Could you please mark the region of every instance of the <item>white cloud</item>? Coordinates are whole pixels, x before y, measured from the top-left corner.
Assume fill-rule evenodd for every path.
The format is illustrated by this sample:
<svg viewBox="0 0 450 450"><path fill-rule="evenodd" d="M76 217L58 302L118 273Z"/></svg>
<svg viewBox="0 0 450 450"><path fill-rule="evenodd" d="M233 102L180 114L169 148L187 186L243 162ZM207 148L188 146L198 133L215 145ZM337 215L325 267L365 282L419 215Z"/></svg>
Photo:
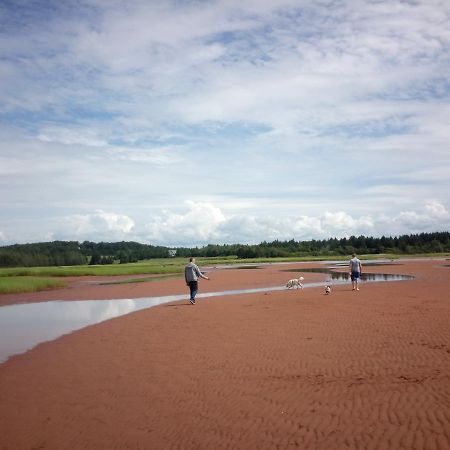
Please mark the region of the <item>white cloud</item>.
<svg viewBox="0 0 450 450"><path fill-rule="evenodd" d="M219 208L207 203L197 203L190 201L186 203L187 209L182 213L172 214L166 211L162 216L156 217L146 225L145 240L151 243L186 246L205 245L209 243L257 243L274 240L305 240L349 237L353 235L375 236L408 234L410 232L428 232L446 229L450 226L450 215L444 206L439 201L432 201L426 205L422 211L403 211L390 218L383 216L372 217L368 216L354 217L342 211L325 213L319 216L294 216L280 218L272 216L255 216L240 214L227 217Z"/></svg>
<svg viewBox="0 0 450 450"><path fill-rule="evenodd" d="M97 240L109 241L127 239L132 231L135 225L134 221L128 216L100 210L96 210L93 214L78 214L66 217L61 230L57 234L63 236L67 239L88 240L93 237Z"/></svg>
<svg viewBox="0 0 450 450"><path fill-rule="evenodd" d="M399 213L392 221L394 226L398 224L398 229L408 230L414 233L432 231L445 231L450 229L450 213L443 204L435 200L433 200L425 205L424 211L404 211Z"/></svg>
<svg viewBox="0 0 450 450"><path fill-rule="evenodd" d="M436 200L433 200L426 204L425 208L427 213L430 218L437 219L449 220L450 218L450 214L448 210L446 209L444 205Z"/></svg>
<svg viewBox="0 0 450 450"><path fill-rule="evenodd" d="M370 236L373 232L374 223L372 218L366 216L355 219L343 211L334 213L326 212L321 219L321 225L324 235L336 236L366 234L364 235Z"/></svg>
<svg viewBox="0 0 450 450"><path fill-rule="evenodd" d="M0 92L0 201L3 212L0 227L6 235L18 240L28 236L31 222L36 224L36 236L50 236L61 217L69 216L65 236L75 233L110 240L118 236L171 242L254 241L288 237L317 238L335 234L403 233L449 226L446 206L450 201L449 169L450 73L448 64L450 3L440 0L396 1L346 0L338 2L315 0L223 0L184 2L161 2L80 0L76 9L61 1L56 8L30 4L25 16L10 3L1 10L7 19L0 34L0 82L9 88ZM121 211L136 224L129 232L105 217L96 211ZM184 212L179 208L187 199L192 201ZM421 208L429 199L440 199ZM34 199L39 191L39 209Z"/></svg>
<svg viewBox="0 0 450 450"><path fill-rule="evenodd" d="M292 239L301 240L321 239L335 236L339 237L362 234L370 235L373 231L373 223L371 218L363 217L356 219L343 212L326 212L322 215L318 216L290 216L281 218L273 216L263 216L263 217L244 215L236 215L231 217L221 224L220 229L225 242L232 243L238 243L245 242L258 243L264 240L288 240Z"/></svg>
<svg viewBox="0 0 450 450"><path fill-rule="evenodd" d="M11 239L15 236L13 230L0 231L0 240L5 244L19 242L45 241L57 239L103 241L136 241L155 245L192 247L210 244L257 244L263 241L288 240L304 241L315 239L341 238L361 235L379 237L383 235L393 236L414 233L450 230L450 214L445 206L437 200L432 200L416 210L405 210L391 216L384 215L383 213L363 216L355 216L343 211L327 211L319 215L286 215L279 217L273 215L240 213L236 214L226 214L218 207L208 202L186 201L184 208L175 212L168 210L155 210L151 218L137 220L126 215L99 210L86 214L77 214L58 219L53 217L44 229L52 229L52 232L43 232L39 225L23 234L23 240Z"/></svg>
<svg viewBox="0 0 450 450"><path fill-rule="evenodd" d="M184 214L177 213L165 212L160 216L154 218L146 224L145 228L146 238L149 242L168 243L171 245L183 245L189 242L196 244L201 243L205 243L217 241L221 239L218 229L225 220L224 216L220 209L208 203L199 203L191 201L186 201L186 205L188 209Z"/></svg>

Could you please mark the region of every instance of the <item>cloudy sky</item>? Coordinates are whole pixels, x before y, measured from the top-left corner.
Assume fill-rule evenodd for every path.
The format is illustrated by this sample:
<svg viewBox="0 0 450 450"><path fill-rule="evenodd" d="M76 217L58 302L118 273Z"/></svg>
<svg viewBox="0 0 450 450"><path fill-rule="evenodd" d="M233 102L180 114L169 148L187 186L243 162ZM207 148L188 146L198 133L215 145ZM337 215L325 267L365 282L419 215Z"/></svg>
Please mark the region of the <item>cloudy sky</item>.
<svg viewBox="0 0 450 450"><path fill-rule="evenodd" d="M304 240L359 235L376 236L450 230L450 2L446 0L83 0L1 0L0 9L0 245L53 240L134 241L153 244L190 246L211 243L258 243L264 240L287 239Z"/></svg>

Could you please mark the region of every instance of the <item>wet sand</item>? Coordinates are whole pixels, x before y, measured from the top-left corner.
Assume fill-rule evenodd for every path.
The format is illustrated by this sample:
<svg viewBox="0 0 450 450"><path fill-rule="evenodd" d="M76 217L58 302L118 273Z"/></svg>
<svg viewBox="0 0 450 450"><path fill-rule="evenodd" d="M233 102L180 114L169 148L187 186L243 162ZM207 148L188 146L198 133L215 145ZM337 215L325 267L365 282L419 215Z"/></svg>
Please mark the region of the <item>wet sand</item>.
<svg viewBox="0 0 450 450"><path fill-rule="evenodd" d="M200 299L195 307L185 302L177 302L141 311L86 328L12 358L0 366L0 449L340 449L450 449L450 272L449 261L427 260L423 261L401 261L395 265L370 268L370 272L411 274L415 280L364 284L354 293L349 285L334 287L329 297L319 288ZM148 283L99 286L82 279L72 280L69 288L17 296L0 296L0 304L56 299L129 298L184 293L187 289L181 278ZM200 292L281 285L296 274L279 271L291 267L314 267L310 265L273 265L258 269L209 270L211 281L200 281ZM305 273L305 282L327 280L325 274Z"/></svg>

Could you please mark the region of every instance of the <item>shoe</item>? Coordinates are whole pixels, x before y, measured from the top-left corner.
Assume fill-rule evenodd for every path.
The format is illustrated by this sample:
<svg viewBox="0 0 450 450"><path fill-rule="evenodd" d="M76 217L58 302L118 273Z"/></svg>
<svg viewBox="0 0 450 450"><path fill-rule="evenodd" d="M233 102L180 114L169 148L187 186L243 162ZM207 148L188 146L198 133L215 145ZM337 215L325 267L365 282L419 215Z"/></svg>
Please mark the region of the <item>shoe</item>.
<svg viewBox="0 0 450 450"><path fill-rule="evenodd" d="M359 288L356 288L357 291L359 291Z"/></svg>
<svg viewBox="0 0 450 450"><path fill-rule="evenodd" d="M189 300L191 304L195 305L195 299L191 299Z"/></svg>

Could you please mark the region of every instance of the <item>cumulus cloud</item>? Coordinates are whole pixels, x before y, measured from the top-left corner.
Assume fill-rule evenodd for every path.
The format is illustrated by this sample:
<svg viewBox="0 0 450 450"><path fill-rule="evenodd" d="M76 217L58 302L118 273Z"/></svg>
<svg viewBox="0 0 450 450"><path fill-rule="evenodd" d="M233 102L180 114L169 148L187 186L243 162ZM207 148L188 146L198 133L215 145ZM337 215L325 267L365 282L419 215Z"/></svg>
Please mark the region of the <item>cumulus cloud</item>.
<svg viewBox="0 0 450 450"><path fill-rule="evenodd" d="M450 229L450 213L443 204L435 200L433 200L426 204L423 211L403 211L393 218L392 223L397 229L405 229L415 233L435 230L436 231L445 231Z"/></svg>
<svg viewBox="0 0 450 450"><path fill-rule="evenodd" d="M425 205L425 209L427 214L430 218L437 219L449 220L450 216L449 212L443 204L436 200L431 201Z"/></svg>
<svg viewBox="0 0 450 450"><path fill-rule="evenodd" d="M207 203L186 202L185 212L174 214L167 212L146 224L145 241L164 245L185 246L205 245L209 243L257 243L267 240L305 240L349 237L353 235L378 236L384 235L396 235L448 229L450 225L450 214L440 202L433 200L420 211L403 211L390 218L383 216L376 217L368 216L354 217L342 211L334 212L326 212L318 216L293 216L280 218L273 216L254 216L247 214L238 214L227 217L219 208Z"/></svg>
<svg viewBox="0 0 450 450"><path fill-rule="evenodd" d="M219 231L220 224L224 222L225 218L220 209L209 203L199 203L191 201L186 201L187 212L181 213L172 213L168 211L163 212L162 215L154 218L145 225L146 239L151 242L165 243L171 243L168 245L186 245L187 242L191 242L195 245L201 243L205 243L219 241L221 237Z"/></svg>
<svg viewBox="0 0 450 450"><path fill-rule="evenodd" d="M372 219L368 217L354 218L348 214L343 212L326 212L319 216L290 216L281 218L274 216L266 216L262 217L243 215L236 215L230 218L225 222L221 224L220 228L226 241L230 243L235 242L254 243L258 243L264 240L287 240L291 239L300 240L322 239L334 236L340 237L361 234L370 235L373 231L373 223Z"/></svg>
<svg viewBox="0 0 450 450"><path fill-rule="evenodd" d="M433 200L415 210L400 211L394 215L388 216L383 213L357 216L343 211L327 211L318 215L288 215L280 216L264 214L240 213L227 214L219 207L209 202L199 202L188 200L183 207L174 212L170 210L155 210L150 218L135 219L123 214L98 210L91 213L70 215L60 219L55 218L43 229L54 231L45 233L39 228L29 229L23 236L23 240L12 239L13 230L0 232L0 242L7 244L17 242L47 241L57 239L103 241L118 241L122 240L135 241L154 245L191 247L212 244L257 244L263 241L282 240L290 240L305 241L315 239L341 238L361 235L379 237L383 235L394 236L415 233L450 230L450 213L445 205L439 201Z"/></svg>
<svg viewBox="0 0 450 450"><path fill-rule="evenodd" d="M67 239L86 240L92 239L106 241L121 240L127 239L135 226L134 221L128 216L100 210L94 212L89 214L77 214L65 217L63 227L57 234L63 236Z"/></svg>
<svg viewBox="0 0 450 450"><path fill-rule="evenodd" d="M338 212L334 213L326 212L321 219L321 227L324 233L334 236L362 234L362 229L366 235L370 235L373 229L374 225L373 219L371 217L365 216L358 218L354 218L344 212Z"/></svg>

